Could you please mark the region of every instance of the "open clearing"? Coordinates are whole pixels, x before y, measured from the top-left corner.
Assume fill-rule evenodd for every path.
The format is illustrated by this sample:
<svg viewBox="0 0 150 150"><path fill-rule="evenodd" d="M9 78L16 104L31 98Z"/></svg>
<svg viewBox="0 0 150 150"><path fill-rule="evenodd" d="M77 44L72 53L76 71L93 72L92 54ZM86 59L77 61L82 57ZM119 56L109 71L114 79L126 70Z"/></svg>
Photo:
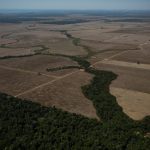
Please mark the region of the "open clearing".
<svg viewBox="0 0 150 150"><path fill-rule="evenodd" d="M112 60L105 60L101 62L101 63L113 65L118 66L127 67L136 68L150 70L150 65L146 64L140 64L127 62Z"/></svg>
<svg viewBox="0 0 150 150"><path fill-rule="evenodd" d="M33 91L20 95L19 97L29 99L35 102L38 102L46 106L56 106L57 108L61 108L64 110L74 113L81 114L88 117L93 118L97 118L98 120L95 109L91 101L84 97L84 96L81 90L81 86L82 86L89 83L89 82L92 78L89 74L85 73L80 71L80 72L75 73L67 77L52 83L45 85L47 86L43 86L40 88L36 89Z"/></svg>
<svg viewBox="0 0 150 150"><path fill-rule="evenodd" d="M40 75L36 74L34 74L27 72L18 71L6 69L0 67L0 91L6 93L13 95L15 95L19 93L24 91L33 87L35 87L41 84L49 81L54 79L55 78Z"/></svg>
<svg viewBox="0 0 150 150"><path fill-rule="evenodd" d="M142 63L145 64L150 64L150 46L148 47L148 46L143 49L141 50L130 51L130 53L126 53L123 55L118 56L112 59L117 60L123 61L136 63L139 62L142 64Z"/></svg>
<svg viewBox="0 0 150 150"><path fill-rule="evenodd" d="M111 50L118 50L122 51L123 50L136 49L137 46L133 44L126 44L122 43L124 44L120 43L122 44L119 43L115 44L117 43L106 42L102 42L94 40L85 40L81 41L81 45L82 44L90 47L92 51L97 52L103 51L106 50L106 51Z"/></svg>
<svg viewBox="0 0 150 150"><path fill-rule="evenodd" d="M8 48L0 48L0 57L13 56L29 55L31 55L35 54L34 50L38 50L40 48L36 47L38 48L14 48L16 49Z"/></svg>
<svg viewBox="0 0 150 150"><path fill-rule="evenodd" d="M123 111L133 119L137 120L141 120L142 119L146 116L150 115L150 94L145 93L141 92L135 91L119 88L117 88L111 87L110 90L113 95L116 96L118 104L122 107L123 107Z"/></svg>
<svg viewBox="0 0 150 150"><path fill-rule="evenodd" d="M46 69L48 68L52 68L64 66L78 66L78 64L70 59L68 58L61 57L57 56L43 55L33 55L35 56L26 57L22 57L14 58L4 59L0 60L0 65L3 66L10 67L14 68L21 69L29 71L33 71L39 73L43 73L49 75L58 75L58 76L67 74L68 73L75 70L76 69L60 70L62 71L52 72L47 72Z"/></svg>

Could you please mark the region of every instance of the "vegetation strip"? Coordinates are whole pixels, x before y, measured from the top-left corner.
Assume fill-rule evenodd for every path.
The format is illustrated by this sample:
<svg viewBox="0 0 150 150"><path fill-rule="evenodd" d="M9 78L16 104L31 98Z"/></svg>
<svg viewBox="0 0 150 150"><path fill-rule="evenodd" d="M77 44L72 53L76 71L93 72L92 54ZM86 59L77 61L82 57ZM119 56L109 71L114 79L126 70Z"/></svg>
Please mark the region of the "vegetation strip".
<svg viewBox="0 0 150 150"><path fill-rule="evenodd" d="M63 67L49 68L45 69L49 72L52 72L66 69L82 69L82 67L78 66L63 66Z"/></svg>

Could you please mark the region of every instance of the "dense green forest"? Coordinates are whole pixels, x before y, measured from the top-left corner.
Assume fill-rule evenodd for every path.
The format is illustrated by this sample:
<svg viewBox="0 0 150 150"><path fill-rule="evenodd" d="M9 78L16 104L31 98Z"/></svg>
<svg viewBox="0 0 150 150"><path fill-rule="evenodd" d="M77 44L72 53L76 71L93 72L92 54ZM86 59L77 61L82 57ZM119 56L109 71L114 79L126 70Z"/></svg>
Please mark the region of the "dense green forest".
<svg viewBox="0 0 150 150"><path fill-rule="evenodd" d="M32 150L49 150L53 149L60 150L72 150L70 149L79 150L117 150L149 150L150 146L150 139L146 136L147 130L149 130L148 122L149 118L145 118L145 120L135 124L131 122L132 125L129 125L130 123L125 124L125 122L110 122L104 121L100 122L96 120L83 117L79 115L67 113L62 111L55 108L50 108L44 107L38 104L28 101L22 100L0 93L0 149L4 150L27 150L25 149Z"/></svg>

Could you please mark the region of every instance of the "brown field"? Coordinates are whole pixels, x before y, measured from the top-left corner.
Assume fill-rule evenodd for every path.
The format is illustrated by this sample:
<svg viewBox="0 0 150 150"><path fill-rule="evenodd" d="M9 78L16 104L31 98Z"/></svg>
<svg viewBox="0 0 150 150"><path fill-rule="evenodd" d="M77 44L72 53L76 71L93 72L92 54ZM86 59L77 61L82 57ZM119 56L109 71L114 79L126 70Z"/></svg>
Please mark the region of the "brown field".
<svg viewBox="0 0 150 150"><path fill-rule="evenodd" d="M75 46L72 42L71 40L68 40L64 39L66 40L56 41L46 44L47 47L49 47L49 51L50 53L54 53L55 55L55 53L59 54L70 55L70 56L81 55L83 56L87 54L87 53L83 48L79 46Z"/></svg>
<svg viewBox="0 0 150 150"><path fill-rule="evenodd" d="M112 59L117 60L123 61L136 63L138 61L142 64L150 64L150 46L148 47L149 46L146 47L141 50L132 51L129 53L124 53L124 55L123 55L118 56Z"/></svg>
<svg viewBox="0 0 150 150"><path fill-rule="evenodd" d="M79 72L72 74L72 75L62 79L53 83L37 89L33 91L20 95L18 96L22 98L30 99L35 102L38 102L44 105L49 106L55 106L64 110L74 113L82 114L83 115L92 118L97 118L98 120L95 109L91 101L85 98L83 94L82 95L81 86L82 86L89 83L91 77L89 74L83 72Z"/></svg>
<svg viewBox="0 0 150 150"><path fill-rule="evenodd" d="M122 43L124 44L119 43L115 44L117 43L105 42L101 42L93 40L84 40L80 42L82 43L81 44L85 45L90 47L92 51L97 52L103 51L106 50L125 50L132 49L136 49L137 46L132 44L126 44Z"/></svg>
<svg viewBox="0 0 150 150"><path fill-rule="evenodd" d="M24 48L31 49L39 46L40 45L44 46L48 48L50 53L55 53L69 55L85 55L87 54L85 50L81 47L77 47L73 44L71 40L68 40L66 36L61 33L56 31L54 32L47 29L45 32L44 28L42 31L28 30L26 28L24 32L24 30L19 32L20 31L9 33L6 37L4 36L3 38L1 37L2 40L0 44L7 44L7 46L13 49L16 48L16 49L20 48ZM2 36L5 35L4 33Z"/></svg>
<svg viewBox="0 0 150 150"><path fill-rule="evenodd" d="M46 106L55 106L64 110L93 118L97 118L96 111L91 101L84 96L81 90L81 86L88 84L92 78L91 75L76 69L71 69L61 70L54 72L47 72L46 68L53 68L63 66L79 65L68 58L55 56L43 55L52 53L63 54L73 56L86 56L89 52L81 46L83 45L88 46L92 53L88 58L88 60L94 68L112 71L118 75L118 78L112 82L111 88L111 92L117 99L119 105L123 107L124 112L132 118L136 120L140 120L145 116L150 114L150 68L150 41L149 22L127 22L103 21L107 18L96 16L86 16L77 14L79 15L69 16L69 18L87 19L88 22L73 24L64 24L60 25L50 24L43 24L39 22L25 22L18 24L0 24L0 57L9 56L18 56L34 54L40 50L41 54L25 57L4 59L0 59L0 92L4 92L16 96L23 98L26 98ZM80 38L80 46L74 45L71 39L70 39L62 32L60 32L65 30L75 38ZM48 17L51 19L61 20L66 19L63 15L59 17ZM113 20L110 16L107 20ZM141 64L137 64L138 61Z"/></svg>
<svg viewBox="0 0 150 150"><path fill-rule="evenodd" d="M111 57L121 53L121 52L125 52L120 50L115 50L111 49L113 50L106 50L102 51L97 54L93 56L88 59L91 63L92 64L94 64L105 59L107 59Z"/></svg>
<svg viewBox="0 0 150 150"><path fill-rule="evenodd" d="M133 68L129 67L123 67L114 65L106 64L101 63L103 64L98 64L97 63L96 68L102 70L106 70L111 71L118 75L118 77L117 79L113 81L112 86L115 87L128 89L137 91L146 93L150 93L150 88L148 80L149 82L150 80L150 72L149 70Z"/></svg>
<svg viewBox="0 0 150 150"><path fill-rule="evenodd" d="M150 70L150 65L149 64L145 64L139 63L141 64L128 62L113 60L105 60L100 63L114 65L114 66L118 66L127 67L141 69Z"/></svg>
<svg viewBox="0 0 150 150"><path fill-rule="evenodd" d="M0 91L6 93L10 94L15 96L15 95L19 94L19 93L29 89L37 86L43 83L53 80L55 78L40 75L28 72L24 72L12 70L6 69L0 67Z"/></svg>
<svg viewBox="0 0 150 150"><path fill-rule="evenodd" d="M131 117L132 119L139 120L143 119L144 117L150 115L150 104L149 102L150 98L150 94L145 93L141 92L134 91L120 88L117 88L111 87L111 90L110 90L113 95L116 96L118 103L122 108L123 106L123 111Z"/></svg>
<svg viewBox="0 0 150 150"><path fill-rule="evenodd" d="M0 57L11 56L15 56L28 55L32 55L36 53L33 51L41 49L37 47L35 48L0 48Z"/></svg>
<svg viewBox="0 0 150 150"><path fill-rule="evenodd" d="M47 72L46 69L48 68L52 68L64 66L77 66L79 65L75 62L74 62L68 58L60 57L56 56L44 55L33 55L35 56L15 58L5 59L0 60L0 66L5 66L7 67L20 69L24 70L31 71L39 73L39 72L42 73L49 75L54 75L59 76L64 75L77 69L72 69L62 70L55 72Z"/></svg>

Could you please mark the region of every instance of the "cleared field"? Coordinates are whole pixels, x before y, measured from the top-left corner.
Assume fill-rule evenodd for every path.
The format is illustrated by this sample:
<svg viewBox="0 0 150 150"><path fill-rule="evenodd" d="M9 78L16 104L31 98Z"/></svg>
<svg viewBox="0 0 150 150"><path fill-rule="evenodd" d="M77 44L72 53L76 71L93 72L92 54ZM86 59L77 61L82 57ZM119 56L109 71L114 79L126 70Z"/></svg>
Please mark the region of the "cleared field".
<svg viewBox="0 0 150 150"><path fill-rule="evenodd" d="M12 48L28 48L37 47L40 45L44 46L48 49L49 49L48 51L52 53L55 53L69 55L85 55L87 54L85 50L81 47L79 46L75 46L70 39L69 41L66 36L60 32L55 31L45 30L44 29L40 31L29 30L31 31L23 31L25 30L16 33L14 32L9 35L3 39L3 43L5 42L7 45L8 46ZM16 39L16 41L11 41L14 39Z"/></svg>
<svg viewBox="0 0 150 150"><path fill-rule="evenodd" d="M92 51L97 52L104 50L125 50L132 49L136 49L137 46L132 44L120 44L116 43L102 42L97 41L93 40L82 40L81 43L82 44L90 47Z"/></svg>
<svg viewBox="0 0 150 150"><path fill-rule="evenodd" d="M8 32L10 32L22 29L26 27L26 24L17 24L11 23L13 24L9 23L8 24L6 23L7 24L0 23L0 34L6 33L5 34ZM10 27L11 25L11 29Z"/></svg>
<svg viewBox="0 0 150 150"><path fill-rule="evenodd" d="M21 46L25 47L29 46L42 45L46 43L48 43L54 41L58 39L66 39L66 37L62 34L59 32L54 32L47 30L46 31L44 30L37 31L31 30L26 29L26 31L23 30L22 32L20 29L20 32L12 33L9 37L9 39L16 39L20 42L18 42L10 45L13 47L23 47Z"/></svg>
<svg viewBox="0 0 150 150"><path fill-rule="evenodd" d="M24 32L24 31L22 32L14 33L10 36L8 37L13 38L25 39L27 40L32 38L36 38L40 40L41 38L41 40L43 39L62 38L67 39L65 38L67 37L59 32L55 32L47 30L49 29L45 30L44 29L42 30L36 30L38 31L34 30L28 30Z"/></svg>
<svg viewBox="0 0 150 150"><path fill-rule="evenodd" d="M138 62L145 64L150 64L150 45L148 48L148 46L144 48L141 50L133 51L127 52L129 53L124 53L124 54L113 58L114 60L118 60L122 61L131 62L135 63Z"/></svg>
<svg viewBox="0 0 150 150"><path fill-rule="evenodd" d="M92 30L84 30L72 31L68 32L70 33L75 37L80 38L84 40L91 40L100 41L104 41L109 39L115 36L121 35L120 34L116 35L118 34L110 33L102 33L102 30L100 29L94 29Z"/></svg>
<svg viewBox="0 0 150 150"><path fill-rule="evenodd" d="M135 34L139 33L137 34L144 34L142 33L146 34L150 34L150 29L149 25L145 23L141 23L141 25L139 22L138 24L134 24L131 26L126 26L125 24L124 28L123 28L119 30L114 31L114 33L124 33Z"/></svg>
<svg viewBox="0 0 150 150"><path fill-rule="evenodd" d="M5 44L9 44L16 43L16 40L10 39L4 39L0 38L0 45Z"/></svg>
<svg viewBox="0 0 150 150"><path fill-rule="evenodd" d="M82 92L81 90L81 86L88 84L91 79L91 75L88 74L84 72L79 71L79 72L73 74L67 77L55 82L37 89L28 93L21 95L18 97L25 98L32 100L32 101L41 103L42 105L49 106L55 106L64 110L74 113L81 114L88 117L93 118L98 118L96 114L96 111L91 101L86 98L85 97Z"/></svg>
<svg viewBox="0 0 150 150"><path fill-rule="evenodd" d="M45 44L48 48L49 46L49 52L54 53L68 55L72 56L77 55L86 55L87 53L83 48L79 46L75 46L72 42L71 40L62 40L64 39L57 41L46 44L45 42Z"/></svg>
<svg viewBox="0 0 150 150"><path fill-rule="evenodd" d="M122 53L120 52L125 52L120 50L115 50L111 49L113 50L108 50L102 51L99 53L95 55L90 58L89 57L89 61L92 63L90 64L93 64L97 62L101 61L106 58L108 58L115 55Z"/></svg>
<svg viewBox="0 0 150 150"><path fill-rule="evenodd" d="M144 43L144 42L149 40L149 35L139 34L131 34L125 33L127 34L121 34L118 36L113 36L115 37L108 40L106 41L108 42L123 43L129 44L133 44L133 43L138 45L139 44Z"/></svg>
<svg viewBox="0 0 150 150"><path fill-rule="evenodd" d="M74 66L72 65L78 66L78 64L77 63L73 61L68 58L60 57L56 56L44 55L33 55L35 56L15 58L5 59L0 60L0 66L4 66L9 67L21 69L25 70L32 71L39 73L39 72L42 73L49 75L51 74L56 75L63 75L69 73L70 71L74 71L76 69L70 69L66 70L58 71L54 73L48 72L45 70L48 68L53 68L63 66Z"/></svg>
<svg viewBox="0 0 150 150"><path fill-rule="evenodd" d="M144 118L146 116L150 115L150 94L134 91L120 88L116 88L112 87L111 86L110 91L114 96L116 96L118 104L123 108L123 111L133 119L136 120L140 120Z"/></svg>
<svg viewBox="0 0 150 150"><path fill-rule="evenodd" d="M19 93L29 89L37 86L43 83L53 80L55 78L43 76L41 75L24 72L12 70L5 69L0 67L0 91L6 93L10 94L14 96Z"/></svg>
<svg viewBox="0 0 150 150"><path fill-rule="evenodd" d="M118 78L112 82L112 87L124 88L126 89L133 90L146 93L150 93L150 72L149 70L133 68L129 67L123 67L114 65L106 64L97 64L95 67L98 69L103 70L107 70L112 71L118 75Z"/></svg>
<svg viewBox="0 0 150 150"><path fill-rule="evenodd" d="M146 64L140 64L127 62L112 60L105 60L100 63L107 64L108 64L112 65L125 67L136 68L150 70L150 65Z"/></svg>
<svg viewBox="0 0 150 150"><path fill-rule="evenodd" d="M35 50L39 50L42 48L36 47L34 48L0 48L0 57L11 56L15 56L30 55L35 54L34 50L35 52Z"/></svg>

